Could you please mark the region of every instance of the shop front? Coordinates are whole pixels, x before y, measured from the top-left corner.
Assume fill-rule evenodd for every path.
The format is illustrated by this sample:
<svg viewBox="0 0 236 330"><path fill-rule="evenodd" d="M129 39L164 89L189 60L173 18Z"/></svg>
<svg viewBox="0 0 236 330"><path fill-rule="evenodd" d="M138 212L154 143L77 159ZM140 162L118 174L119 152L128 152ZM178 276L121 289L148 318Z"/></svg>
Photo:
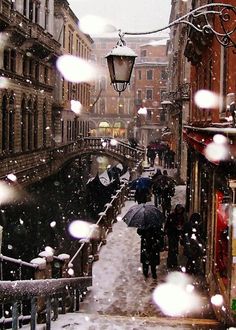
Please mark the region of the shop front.
<svg viewBox="0 0 236 330"><path fill-rule="evenodd" d="M235 141L235 133L230 134L224 129L214 130L206 128L202 129L190 127L185 127L184 132L184 138L187 145L188 154L187 167L187 196L189 196L186 206L189 216L194 212L200 213L202 218L202 228L206 251L204 266L204 271L210 290L210 295L221 294L224 300L223 305L215 308L219 319L226 320L234 324L236 315L236 209L236 162L234 161L235 153L234 147ZM217 148L213 149L216 134L221 135L228 140L224 147L227 152L221 160L219 151L219 159L217 159ZM208 150L212 147L215 154L211 158L208 154Z"/></svg>

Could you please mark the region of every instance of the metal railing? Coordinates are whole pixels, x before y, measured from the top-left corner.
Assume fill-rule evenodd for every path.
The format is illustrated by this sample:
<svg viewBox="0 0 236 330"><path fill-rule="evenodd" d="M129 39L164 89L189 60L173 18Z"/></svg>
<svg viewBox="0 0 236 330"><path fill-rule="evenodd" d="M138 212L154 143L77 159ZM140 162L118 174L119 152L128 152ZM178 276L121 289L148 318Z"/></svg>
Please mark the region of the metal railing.
<svg viewBox="0 0 236 330"><path fill-rule="evenodd" d="M104 138L98 137L85 137L72 142L52 148L49 148L42 150L29 151L24 153L4 155L5 156L0 157L1 162L0 179L5 179L6 175L12 173L17 177L18 183L25 184L33 183L38 180L38 177L44 178L52 174L60 168L66 161L83 153L95 152L97 151L105 153L122 161L127 161L130 163L136 163L144 158L145 152L143 148L133 148L127 143L118 140L115 146L111 143L112 138L105 138L106 144L105 146L103 143Z"/></svg>
<svg viewBox="0 0 236 330"><path fill-rule="evenodd" d="M30 329L35 330L37 323L44 323L47 330L51 329L51 321L58 318L59 313L73 312L79 310L79 306L81 299L86 293L88 287L92 285L92 262L99 259L99 252L102 245L106 244L106 238L109 232L111 232L113 223L117 221L117 217L120 212L129 194L129 188L127 183L123 183L112 197L110 203L106 204L103 212L100 213L96 224L99 228L99 236L94 239L80 241L80 245L76 253L71 257L66 254L55 256L44 254L38 254L43 256L41 261L36 263L35 259L30 263L5 256L0 255L0 274L1 278L0 287L0 313L1 311L0 326L1 329L9 329L9 325L14 330L18 329L25 323L30 323ZM18 279L11 281L4 279L4 267L9 263L13 264L19 269L15 273L15 278L18 274ZM26 279L22 277L22 267L26 267L32 271L33 275ZM142 164L140 161L132 173L131 179L135 178L137 174L141 169ZM76 273L71 278L69 270L73 268L73 264L79 266Z"/></svg>

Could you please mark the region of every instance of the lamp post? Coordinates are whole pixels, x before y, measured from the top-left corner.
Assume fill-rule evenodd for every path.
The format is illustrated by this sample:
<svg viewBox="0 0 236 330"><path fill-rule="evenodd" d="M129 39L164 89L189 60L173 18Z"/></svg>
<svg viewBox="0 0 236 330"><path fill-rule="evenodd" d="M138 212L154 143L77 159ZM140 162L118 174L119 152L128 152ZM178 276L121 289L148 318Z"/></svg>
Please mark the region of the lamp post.
<svg viewBox="0 0 236 330"><path fill-rule="evenodd" d="M214 35L220 44L225 47L236 47L236 43L233 39L234 33L236 34L236 7L232 5L220 3L210 3L199 7L191 11L162 28L147 32L125 32L121 33L119 29L119 36L120 38L115 48L110 53L106 55L111 81L114 88L119 94L125 90L130 81L133 67L137 56L132 49L128 48L125 44L124 35L145 35L157 33L165 30L179 24L185 24L190 26L190 27L206 36ZM214 19L211 18L218 18L217 28L213 25ZM227 25L233 21L234 25L232 28ZM204 22L200 25L199 23L194 24L194 22L199 22L199 21Z"/></svg>

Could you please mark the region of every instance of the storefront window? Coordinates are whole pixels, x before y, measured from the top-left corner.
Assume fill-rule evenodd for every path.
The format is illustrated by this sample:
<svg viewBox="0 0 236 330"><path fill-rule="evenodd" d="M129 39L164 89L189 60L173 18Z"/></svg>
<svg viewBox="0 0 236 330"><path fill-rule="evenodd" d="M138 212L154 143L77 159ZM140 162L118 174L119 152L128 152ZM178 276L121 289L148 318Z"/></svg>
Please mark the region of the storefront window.
<svg viewBox="0 0 236 330"><path fill-rule="evenodd" d="M225 286L227 287L228 283L228 273L229 251L229 235L228 230L229 226L230 206L230 199L229 195L225 195L222 191L217 191L217 213L216 234L215 257L215 270L217 274L220 278Z"/></svg>

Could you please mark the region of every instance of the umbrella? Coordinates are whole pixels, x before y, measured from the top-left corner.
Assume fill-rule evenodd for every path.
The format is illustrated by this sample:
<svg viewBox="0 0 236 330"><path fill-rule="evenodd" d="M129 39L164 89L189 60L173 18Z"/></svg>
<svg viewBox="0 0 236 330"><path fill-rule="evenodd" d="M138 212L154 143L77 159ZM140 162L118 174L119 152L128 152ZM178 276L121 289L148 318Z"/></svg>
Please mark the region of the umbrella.
<svg viewBox="0 0 236 330"><path fill-rule="evenodd" d="M139 204L131 207L128 211L124 216L123 218L124 222L129 226L127 227L136 227L144 229L162 227L163 222L164 220L162 212L159 211L154 205L148 204Z"/></svg>
<svg viewBox="0 0 236 330"><path fill-rule="evenodd" d="M150 189L152 185L152 180L150 178L146 177L140 177L140 178L134 180L130 183L130 187L131 191L133 189Z"/></svg>

